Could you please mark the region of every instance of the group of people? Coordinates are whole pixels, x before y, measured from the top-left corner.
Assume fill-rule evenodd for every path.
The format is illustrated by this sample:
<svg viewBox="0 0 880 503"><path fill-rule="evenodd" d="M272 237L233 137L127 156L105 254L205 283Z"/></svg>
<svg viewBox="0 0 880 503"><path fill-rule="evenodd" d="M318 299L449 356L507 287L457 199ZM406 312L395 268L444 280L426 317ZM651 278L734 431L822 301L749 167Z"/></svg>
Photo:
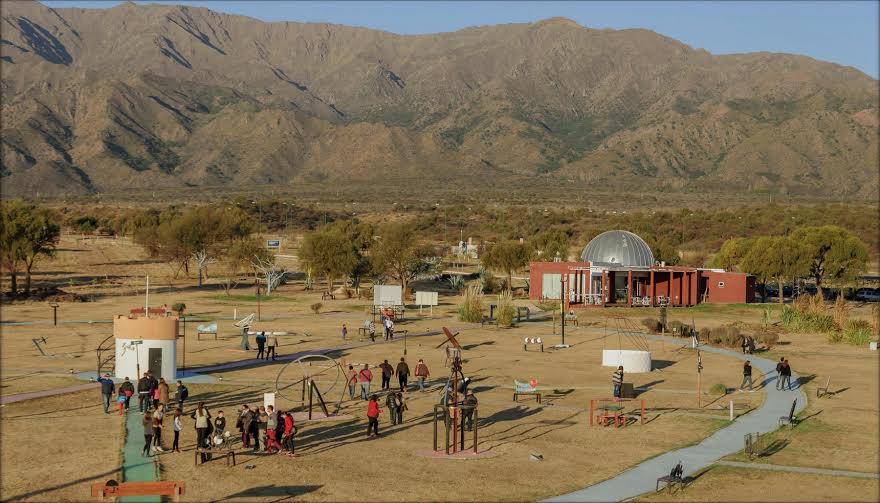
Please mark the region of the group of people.
<svg viewBox="0 0 880 503"><path fill-rule="evenodd" d="M742 352L745 354L753 354L756 349L756 343L754 337L748 335L743 337L741 342Z"/></svg>
<svg viewBox="0 0 880 503"><path fill-rule="evenodd" d="M346 375L350 399L354 399L359 384L360 386L360 399L369 401L371 384L373 379L373 374L368 363L359 370L355 370L354 365L349 365ZM410 372L410 368L402 356L395 369L386 359L378 366L381 371L381 390L391 390L390 379L396 374L398 378L399 392L407 391ZM415 369L415 375L418 380L420 391L425 391L425 381L430 375L427 365L420 359Z"/></svg>
<svg viewBox="0 0 880 503"><path fill-rule="evenodd" d="M165 426L165 421L167 414L166 404L160 403L155 409L147 409L143 414L142 424L143 424L145 442L142 453L145 457L160 453L165 452L162 442L162 436ZM218 411L217 417L213 419L203 402L199 402L189 417L194 420L194 427L196 431L196 448L206 448L211 446L211 432L222 437L226 429L226 421L223 411ZM170 424L173 432L173 438L171 452L180 453L180 433L183 429L183 410L180 406L173 411ZM201 453L202 461L208 460L209 453Z"/></svg>
<svg viewBox="0 0 880 503"><path fill-rule="evenodd" d="M243 404L236 422L236 426L241 434L242 443L244 448L253 448L253 452L259 452L262 440L263 449L268 453L278 453L285 452L288 457L296 457L294 438L297 430L293 416L291 411L276 411L272 405L253 407Z"/></svg>
<svg viewBox="0 0 880 503"><path fill-rule="evenodd" d="M156 379L149 370L138 381L137 390L139 405L139 411L143 413L150 409L157 409L160 404L167 408L170 398L170 391L169 386L163 378ZM117 388L109 373L102 376L96 380L101 384L102 401L105 414L109 414L110 401L116 401L119 415L127 412L130 408L130 401L135 392L135 388L129 377L125 377L123 382ZM178 404L178 408L183 409L184 403L188 396L188 388L178 379L174 396Z"/></svg>
<svg viewBox="0 0 880 503"><path fill-rule="evenodd" d="M255 341L257 345L257 354L255 358L269 360L271 354L271 360L275 362L276 356L276 349L278 346L278 336L273 332L269 332L268 337L265 332L258 332L255 337Z"/></svg>
<svg viewBox="0 0 880 503"><path fill-rule="evenodd" d="M777 364L776 369L778 376L776 386L777 390L781 390L786 389L790 391L792 390L791 381L792 372L788 360L782 357Z"/></svg>

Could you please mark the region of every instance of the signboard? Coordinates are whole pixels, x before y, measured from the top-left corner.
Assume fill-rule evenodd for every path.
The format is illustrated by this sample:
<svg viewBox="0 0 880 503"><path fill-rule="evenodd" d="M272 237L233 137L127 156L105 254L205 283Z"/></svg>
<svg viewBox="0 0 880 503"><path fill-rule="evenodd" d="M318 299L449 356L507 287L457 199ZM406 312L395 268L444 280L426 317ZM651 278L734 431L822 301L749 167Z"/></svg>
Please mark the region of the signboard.
<svg viewBox="0 0 880 503"><path fill-rule="evenodd" d="M400 285L374 285L373 300L374 306L398 306L403 305L402 288Z"/></svg>
<svg viewBox="0 0 880 503"><path fill-rule="evenodd" d="M420 306L434 306L438 305L438 292L415 292L416 299L415 303Z"/></svg>
<svg viewBox="0 0 880 503"><path fill-rule="evenodd" d="M264 393L264 407L269 408L267 407L271 405L274 409L275 407L275 393Z"/></svg>
<svg viewBox="0 0 880 503"><path fill-rule="evenodd" d="M281 240L279 239L268 239L266 242L266 248L272 250L276 250L280 249L281 245Z"/></svg>

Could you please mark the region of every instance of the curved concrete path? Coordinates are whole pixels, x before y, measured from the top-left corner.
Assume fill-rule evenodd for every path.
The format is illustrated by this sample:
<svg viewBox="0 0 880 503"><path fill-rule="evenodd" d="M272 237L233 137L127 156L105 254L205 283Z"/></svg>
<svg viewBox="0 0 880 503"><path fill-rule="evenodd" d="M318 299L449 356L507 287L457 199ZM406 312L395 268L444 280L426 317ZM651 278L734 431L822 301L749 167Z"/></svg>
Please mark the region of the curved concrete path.
<svg viewBox="0 0 880 503"><path fill-rule="evenodd" d="M747 355L726 349L708 346L700 346L700 350L729 356L743 360L751 360L753 367L765 375L763 382L767 397L761 407L739 418L730 425L716 432L696 445L671 451L645 461L609 479L580 490L549 499L550 502L607 502L624 500L655 491L657 478L668 474L678 461L682 463L685 477L713 464L725 456L743 450L744 435L757 432L766 433L777 430L779 417L788 415L793 400L797 398L796 413L806 406L806 396L799 385L792 391L780 391L776 389L776 362L753 355ZM681 345L683 340L657 336L646 336L651 339ZM793 373L791 382L798 383L798 376Z"/></svg>

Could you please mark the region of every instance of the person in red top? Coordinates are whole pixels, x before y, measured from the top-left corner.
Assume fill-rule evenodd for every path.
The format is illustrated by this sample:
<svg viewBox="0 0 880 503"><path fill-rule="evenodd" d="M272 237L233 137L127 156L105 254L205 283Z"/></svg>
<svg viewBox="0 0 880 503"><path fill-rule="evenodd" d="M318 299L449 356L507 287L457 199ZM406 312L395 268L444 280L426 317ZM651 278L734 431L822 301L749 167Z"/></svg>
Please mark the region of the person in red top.
<svg viewBox="0 0 880 503"><path fill-rule="evenodd" d="M294 436L295 431L293 417L289 411L281 415L283 419L284 425L284 430L282 438L282 445L290 451L286 455L289 457L296 457L295 451Z"/></svg>
<svg viewBox="0 0 880 503"><path fill-rule="evenodd" d="M376 394L370 396L367 410L368 424L368 438L372 438L379 435L378 428L378 418L381 411L378 405Z"/></svg>
<svg viewBox="0 0 880 503"><path fill-rule="evenodd" d="M361 395L364 400L367 400L369 396L370 384L373 377L372 373L369 369L369 364L364 364L363 368L358 374L358 381L360 382L362 390Z"/></svg>

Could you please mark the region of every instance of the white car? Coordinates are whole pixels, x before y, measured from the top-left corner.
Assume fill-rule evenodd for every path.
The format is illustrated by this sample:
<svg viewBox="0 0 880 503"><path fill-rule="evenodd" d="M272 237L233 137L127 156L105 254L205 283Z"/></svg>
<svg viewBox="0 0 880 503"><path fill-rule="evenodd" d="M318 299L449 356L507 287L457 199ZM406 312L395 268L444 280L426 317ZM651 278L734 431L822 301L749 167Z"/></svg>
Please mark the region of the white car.
<svg viewBox="0 0 880 503"><path fill-rule="evenodd" d="M854 299L858 301L869 302L880 302L880 292L876 289L862 288L855 294Z"/></svg>

